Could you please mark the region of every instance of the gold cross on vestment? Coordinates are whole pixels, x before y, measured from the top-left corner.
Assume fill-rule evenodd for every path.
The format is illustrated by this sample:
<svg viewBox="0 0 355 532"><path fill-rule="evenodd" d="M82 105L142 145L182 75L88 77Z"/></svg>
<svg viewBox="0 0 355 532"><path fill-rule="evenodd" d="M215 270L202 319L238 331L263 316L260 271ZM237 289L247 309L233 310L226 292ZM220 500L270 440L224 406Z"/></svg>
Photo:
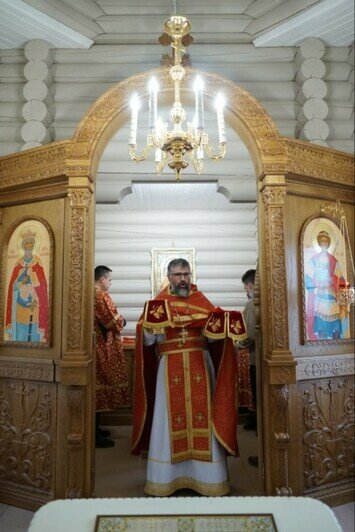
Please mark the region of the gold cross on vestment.
<svg viewBox="0 0 355 532"><path fill-rule="evenodd" d="M197 421L201 423L205 418L205 416L200 412L194 417L198 420Z"/></svg>
<svg viewBox="0 0 355 532"><path fill-rule="evenodd" d="M184 328L182 328L179 334L180 336L180 340L179 344L180 344L184 345L186 340L188 336L188 331ZM180 346L181 348L181 345Z"/></svg>
<svg viewBox="0 0 355 532"><path fill-rule="evenodd" d="M175 422L179 425L183 423L184 419L184 417L179 414L175 417Z"/></svg>

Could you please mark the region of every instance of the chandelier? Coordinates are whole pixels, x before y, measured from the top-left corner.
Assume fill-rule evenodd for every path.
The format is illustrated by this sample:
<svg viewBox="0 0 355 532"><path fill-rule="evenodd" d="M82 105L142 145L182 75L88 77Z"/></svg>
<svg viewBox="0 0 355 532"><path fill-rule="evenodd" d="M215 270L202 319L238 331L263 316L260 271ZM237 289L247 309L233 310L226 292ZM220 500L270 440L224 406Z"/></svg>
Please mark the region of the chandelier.
<svg viewBox="0 0 355 532"><path fill-rule="evenodd" d="M138 97L135 93L131 100L131 115L129 141L129 153L132 160L139 162L147 159L152 149L155 153L156 171L158 175L162 173L167 163L170 168L175 171L176 179L181 181L181 172L188 167L190 161L198 175L203 171L203 164L205 153L211 160L218 160L224 157L226 152L226 141L224 115L224 99L221 93L217 94L216 106L219 142L218 152L210 146L207 134L204 130L203 82L201 77L197 76L194 86L195 96L195 114L185 128L186 113L182 106L180 98L180 84L185 75L185 70L182 64L181 53L185 51L182 44L182 38L190 32L192 26L184 16L174 15L164 22L164 30L171 38L171 46L173 50L174 64L170 69L169 74L174 83L174 102L170 111L171 130L158 116L157 98L159 90L157 79L151 78L149 85L149 130L145 147L137 154L137 140L138 114L140 106Z"/></svg>

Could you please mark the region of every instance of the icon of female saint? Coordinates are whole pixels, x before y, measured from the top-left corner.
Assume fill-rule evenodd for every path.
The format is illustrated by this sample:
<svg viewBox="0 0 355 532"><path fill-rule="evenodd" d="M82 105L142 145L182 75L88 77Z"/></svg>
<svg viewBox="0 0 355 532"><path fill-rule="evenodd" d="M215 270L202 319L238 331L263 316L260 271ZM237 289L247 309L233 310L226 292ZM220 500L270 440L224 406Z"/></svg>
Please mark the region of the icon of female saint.
<svg viewBox="0 0 355 532"><path fill-rule="evenodd" d="M5 322L5 337L8 341L41 343L48 341L48 287L45 272L40 259L34 252L36 245L36 232L27 226L23 230L20 234L20 255L13 268L8 287Z"/></svg>

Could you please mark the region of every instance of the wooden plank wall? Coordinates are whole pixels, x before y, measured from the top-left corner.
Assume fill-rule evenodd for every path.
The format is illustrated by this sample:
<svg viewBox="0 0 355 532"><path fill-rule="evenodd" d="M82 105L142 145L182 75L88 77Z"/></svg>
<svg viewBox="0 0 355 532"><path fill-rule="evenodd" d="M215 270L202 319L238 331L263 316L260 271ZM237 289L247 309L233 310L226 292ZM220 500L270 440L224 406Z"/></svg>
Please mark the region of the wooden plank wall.
<svg viewBox="0 0 355 532"><path fill-rule="evenodd" d="M80 119L94 101L115 83L137 73L158 67L161 55L166 51L159 45L95 45L89 50L53 49L48 57L48 77L44 86L49 93L44 99L50 115L48 130L50 137L43 140L47 142L71 137ZM297 97L300 88L296 81L299 66L296 62L297 47L256 48L250 44L194 44L190 51L193 67L216 73L236 82L246 89L263 104L275 122L282 135L296 137L302 127L297 118L302 107ZM329 128L327 143L330 147L353 152L353 51L348 47L329 47L322 58L325 65L323 80L326 85L326 95L324 99L329 109L326 121ZM26 98L42 100L44 95L34 94L36 83L32 84L30 96L24 96L24 86L28 92L28 82L24 74L25 67L30 70L23 50L0 50L0 156L21 150L25 144L22 129L26 121L25 105ZM38 91L44 85L40 81Z"/></svg>

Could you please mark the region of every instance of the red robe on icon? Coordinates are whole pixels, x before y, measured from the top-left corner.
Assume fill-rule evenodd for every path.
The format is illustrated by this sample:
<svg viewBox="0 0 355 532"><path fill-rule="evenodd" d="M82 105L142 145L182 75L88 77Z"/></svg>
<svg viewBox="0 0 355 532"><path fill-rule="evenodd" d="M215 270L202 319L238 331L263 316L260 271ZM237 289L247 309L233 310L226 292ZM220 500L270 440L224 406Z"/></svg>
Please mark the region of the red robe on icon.
<svg viewBox="0 0 355 532"><path fill-rule="evenodd" d="M46 276L40 260L37 256L33 256L30 261L25 261L23 258L17 261L12 273L8 288L5 321L5 329L13 341L22 341L25 339L18 337L19 330L25 327L30 328L35 332L35 326L38 333L38 337L35 341L31 337L27 340L33 341L47 342L49 337L48 322L49 324L48 307L48 288ZM32 310L29 306L25 306L25 302L30 296L29 287L33 290L32 300L36 302ZM22 292L27 289L26 295L21 298ZM24 301L23 305L19 304L19 299ZM22 278L28 278L25 284Z"/></svg>

